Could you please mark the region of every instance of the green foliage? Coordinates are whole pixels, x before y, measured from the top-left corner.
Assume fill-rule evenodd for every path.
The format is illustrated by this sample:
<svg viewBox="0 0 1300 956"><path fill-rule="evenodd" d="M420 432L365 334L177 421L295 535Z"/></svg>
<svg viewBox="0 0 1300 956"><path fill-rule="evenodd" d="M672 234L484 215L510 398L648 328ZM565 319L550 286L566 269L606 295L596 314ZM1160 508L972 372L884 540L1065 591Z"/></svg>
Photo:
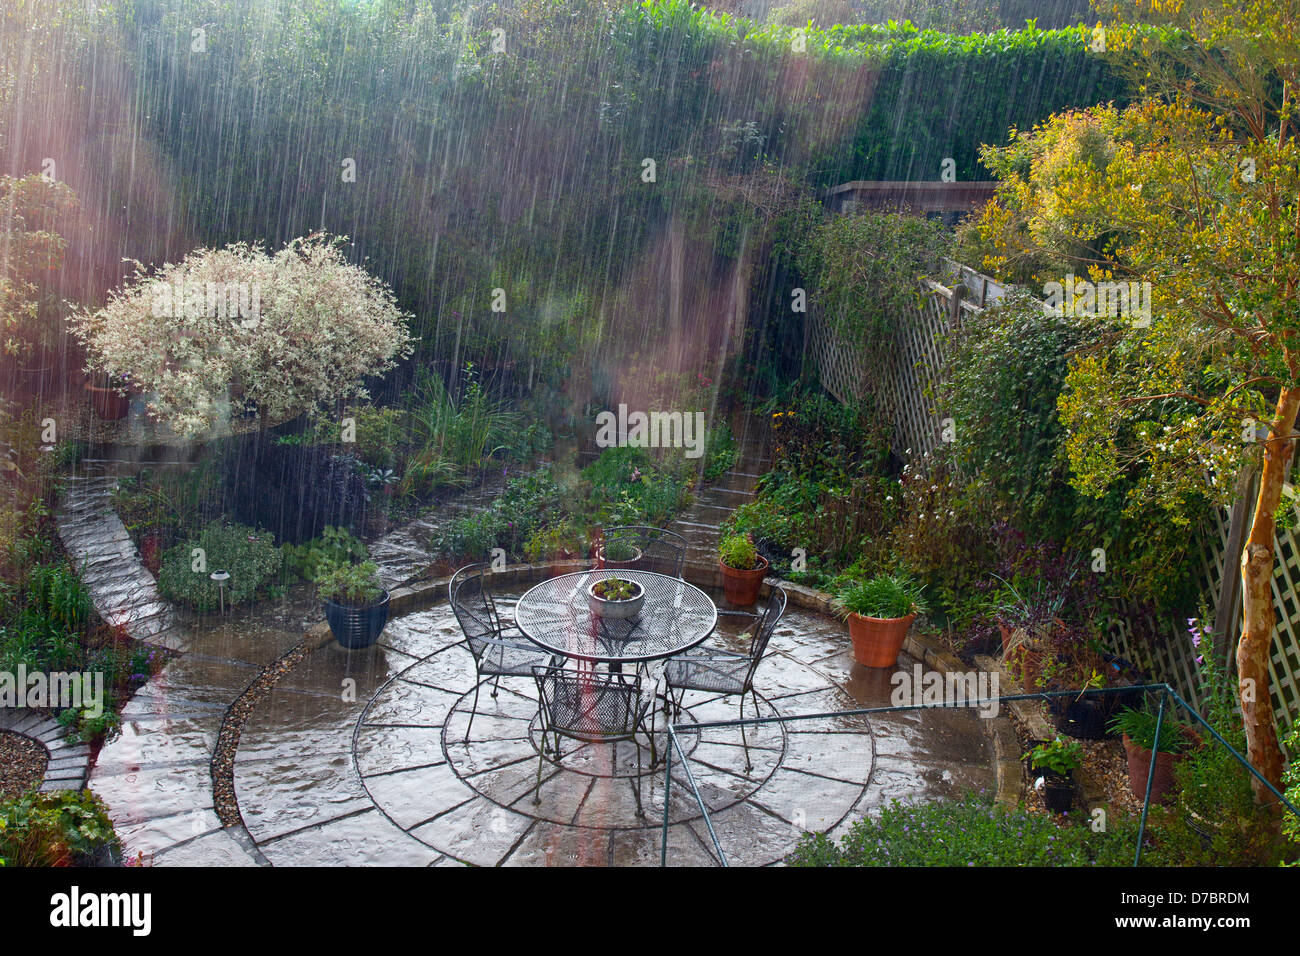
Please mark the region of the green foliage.
<svg viewBox="0 0 1300 956"><path fill-rule="evenodd" d="M1110 720L1109 727L1113 732L1127 735L1135 744L1148 750L1156 749L1160 752L1179 754L1186 749L1188 743L1185 730L1172 719L1172 715L1166 712L1161 723L1159 741L1156 747L1156 727L1158 714L1149 709L1124 708Z"/></svg>
<svg viewBox="0 0 1300 956"><path fill-rule="evenodd" d="M759 566L759 555L752 536L748 534L735 534L722 537L718 549L719 558L722 564L736 570L753 570Z"/></svg>
<svg viewBox="0 0 1300 956"><path fill-rule="evenodd" d="M378 566L369 560L359 563L327 559L321 562L314 579L320 599L346 606L363 608L372 604L382 596L383 589L377 578Z"/></svg>
<svg viewBox="0 0 1300 956"><path fill-rule="evenodd" d="M924 586L904 574L878 574L868 579L852 583L841 590L837 600L845 611L868 617L890 619L904 618L914 613L923 613L926 607L923 595Z"/></svg>
<svg viewBox="0 0 1300 956"><path fill-rule="evenodd" d="M60 712L57 720L61 725L70 729L69 738L76 742L87 743L106 740L117 732L121 723L120 713L115 709L114 700L106 700L100 714L92 714L89 708L68 708Z"/></svg>
<svg viewBox="0 0 1300 956"><path fill-rule="evenodd" d="M105 853L115 856L120 854L121 846L103 801L89 790L81 791L30 792L11 800L0 801L0 865L21 867L84 866L99 861Z"/></svg>
<svg viewBox="0 0 1300 956"><path fill-rule="evenodd" d="M883 809L878 820L867 817L855 822L838 845L822 834L805 835L787 861L791 866L1025 866L1046 867L1069 866L1131 866L1136 839L1135 827L1127 820L1115 817L1103 833L1093 833L1086 820L1075 819L1058 826L1051 818L1022 809L1008 810L972 793L960 800L911 806L895 801Z"/></svg>
<svg viewBox="0 0 1300 956"><path fill-rule="evenodd" d="M948 247L948 236L941 223L909 214L868 212L860 214L830 216L816 233L799 262L800 269L811 284L810 298L842 341L851 342L869 357L896 344L900 318L912 314L920 300L919 277L938 270Z"/></svg>
<svg viewBox="0 0 1300 956"><path fill-rule="evenodd" d="M270 533L235 524L215 521L205 527L196 539L179 544L164 553L158 579L159 590L164 596L205 613L219 609L221 598L218 586L208 575L219 570L228 572L230 577L226 584L224 600L228 607L243 604L255 599L264 585L280 572L283 565L283 554L275 545ZM203 549L205 561L204 570L195 570L194 548Z"/></svg>
<svg viewBox="0 0 1300 956"><path fill-rule="evenodd" d="M737 447L729 425L724 423L709 430L705 453L704 480L714 481L735 466L737 458Z"/></svg>
<svg viewBox="0 0 1300 956"><path fill-rule="evenodd" d="M502 547L511 558L524 556L524 546L538 530L555 525L565 515L565 505L570 499L566 489L557 482L550 470L545 468L528 474L510 479L502 493L490 506L446 523L431 546L435 553L450 559L474 558L482 561L493 548Z"/></svg>
<svg viewBox="0 0 1300 956"><path fill-rule="evenodd" d="M1081 766L1083 754L1082 745L1076 740L1065 741L1059 736L1052 741L1039 744L1030 751L1030 764L1036 770L1048 770L1061 775L1067 775Z"/></svg>
<svg viewBox="0 0 1300 956"><path fill-rule="evenodd" d="M437 457L465 470L479 467L487 458L507 448L520 426L519 416L490 395L479 380L477 372L472 364L464 368L464 382L459 399L453 398L439 376L429 368L422 368L413 390L413 403L409 413L415 446L426 452L436 450Z"/></svg>
<svg viewBox="0 0 1300 956"><path fill-rule="evenodd" d="M567 518L558 524L538 529L531 534L524 545L524 557L530 562L536 563L543 560L564 557L580 557L586 553L588 546L585 536L572 520Z"/></svg>
<svg viewBox="0 0 1300 956"><path fill-rule="evenodd" d="M323 564L363 561L370 557L365 544L346 529L326 526L319 537L300 545L287 544L282 547L285 573L306 581L314 580Z"/></svg>
<svg viewBox="0 0 1300 956"><path fill-rule="evenodd" d="M581 476L588 487L587 512L595 523L611 526L626 525L664 526L688 503L690 493L686 479L657 463L645 449L630 447L606 448L598 458L582 471Z"/></svg>

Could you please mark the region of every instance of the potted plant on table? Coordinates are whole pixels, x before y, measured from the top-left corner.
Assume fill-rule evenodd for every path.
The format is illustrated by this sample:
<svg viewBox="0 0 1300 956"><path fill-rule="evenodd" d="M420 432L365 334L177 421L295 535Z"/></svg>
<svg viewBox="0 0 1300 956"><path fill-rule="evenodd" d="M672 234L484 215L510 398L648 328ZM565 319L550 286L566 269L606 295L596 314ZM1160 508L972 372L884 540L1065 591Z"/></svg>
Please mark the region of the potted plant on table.
<svg viewBox="0 0 1300 956"><path fill-rule="evenodd" d="M1044 802L1048 810L1058 813L1065 813L1071 810L1075 788L1074 773L1082 764L1082 746L1076 741L1066 741L1058 736L1054 741L1041 743L1032 749L1029 756L1032 769L1040 773Z"/></svg>
<svg viewBox="0 0 1300 956"><path fill-rule="evenodd" d="M1173 766L1186 749L1189 742L1184 729L1173 722L1167 713L1161 725L1158 742L1156 738L1157 715L1148 709L1125 708L1111 719L1110 727L1121 734L1127 757L1131 791L1140 801L1145 795L1149 770L1152 760L1152 752L1155 751L1155 769L1151 785L1151 798L1153 802L1160 801L1172 788L1174 783Z"/></svg>
<svg viewBox="0 0 1300 956"><path fill-rule="evenodd" d="M364 648L374 644L388 620L390 593L380 585L377 575L378 568L371 560L356 564L328 560L322 562L315 579L319 595L323 601L325 617L335 637L341 645L349 649Z"/></svg>
<svg viewBox="0 0 1300 956"><path fill-rule="evenodd" d="M895 665L908 631L915 617L926 609L922 597L923 586L904 574L878 574L870 579L853 583L840 592L838 601L848 621L855 662L870 667L891 667Z"/></svg>
<svg viewBox="0 0 1300 956"><path fill-rule="evenodd" d="M756 603L763 580L770 563L759 553L751 535L747 534L726 535L720 542L718 553L726 600L735 607L746 607Z"/></svg>
<svg viewBox="0 0 1300 956"><path fill-rule="evenodd" d="M589 607L595 616L619 619L634 618L640 612L645 600L645 590L639 583L612 575L590 584L587 589Z"/></svg>

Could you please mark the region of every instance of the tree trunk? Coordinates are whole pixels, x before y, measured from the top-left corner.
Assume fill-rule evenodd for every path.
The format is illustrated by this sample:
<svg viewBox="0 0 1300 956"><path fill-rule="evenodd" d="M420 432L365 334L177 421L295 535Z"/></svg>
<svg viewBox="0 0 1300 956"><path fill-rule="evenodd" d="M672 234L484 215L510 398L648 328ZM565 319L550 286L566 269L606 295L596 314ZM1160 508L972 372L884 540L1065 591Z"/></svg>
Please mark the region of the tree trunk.
<svg viewBox="0 0 1300 956"><path fill-rule="evenodd" d="M1300 386L1282 390L1265 449L1254 518L1242 557L1243 611L1242 635L1237 648L1237 666L1248 759L1275 787L1281 788L1283 760L1274 723L1268 666L1274 637L1275 617L1272 594L1274 568L1275 520L1294 449L1294 429L1300 404ZM1277 800L1259 781L1252 778L1258 803L1273 803Z"/></svg>

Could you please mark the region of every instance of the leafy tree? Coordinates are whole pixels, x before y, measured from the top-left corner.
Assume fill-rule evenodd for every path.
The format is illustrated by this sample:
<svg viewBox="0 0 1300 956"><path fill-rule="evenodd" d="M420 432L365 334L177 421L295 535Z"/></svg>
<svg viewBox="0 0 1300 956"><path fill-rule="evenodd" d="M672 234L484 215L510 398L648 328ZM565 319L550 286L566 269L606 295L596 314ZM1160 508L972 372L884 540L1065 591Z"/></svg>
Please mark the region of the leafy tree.
<svg viewBox="0 0 1300 956"><path fill-rule="evenodd" d="M1195 0L1173 5L1141 0L1107 6L1113 16L1161 22L1179 32L1156 34L1116 20L1104 32L1106 48L1136 65L1144 100L1122 111L1104 107L1063 115L985 155L1006 184L977 227L990 252L985 263L1075 287L1080 308L1067 308L1097 336L1097 345L1075 356L1059 406L1076 488L1099 497L1120 482L1131 481L1128 504L1135 509L1153 501L1176 523L1186 524L1205 499L1230 501L1242 466L1260 464L1258 497L1242 562L1245 614L1236 656L1249 758L1275 786L1281 781L1282 759L1272 713L1268 668L1275 623L1272 595L1275 532L1300 409L1300 171L1294 128L1300 48L1296 2ZM1116 297L1100 308L1084 294L1111 280L1149 284L1149 314ZM1263 423L1268 435L1258 441L1257 423Z"/></svg>

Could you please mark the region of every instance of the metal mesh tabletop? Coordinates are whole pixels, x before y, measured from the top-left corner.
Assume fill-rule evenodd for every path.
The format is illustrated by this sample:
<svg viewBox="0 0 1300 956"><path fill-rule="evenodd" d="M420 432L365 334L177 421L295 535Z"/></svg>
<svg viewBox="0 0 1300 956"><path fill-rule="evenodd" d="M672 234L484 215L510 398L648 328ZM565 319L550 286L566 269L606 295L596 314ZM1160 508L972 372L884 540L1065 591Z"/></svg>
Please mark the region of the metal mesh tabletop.
<svg viewBox="0 0 1300 956"><path fill-rule="evenodd" d="M561 575L536 585L519 599L515 612L517 626L531 641L551 652L576 659L617 664L641 662L670 657L701 643L714 629L718 615L712 600L701 590L676 578L652 572L627 570L594 570ZM635 582L645 588L645 601L637 617L623 620L593 614L588 605L587 587L611 576Z"/></svg>

